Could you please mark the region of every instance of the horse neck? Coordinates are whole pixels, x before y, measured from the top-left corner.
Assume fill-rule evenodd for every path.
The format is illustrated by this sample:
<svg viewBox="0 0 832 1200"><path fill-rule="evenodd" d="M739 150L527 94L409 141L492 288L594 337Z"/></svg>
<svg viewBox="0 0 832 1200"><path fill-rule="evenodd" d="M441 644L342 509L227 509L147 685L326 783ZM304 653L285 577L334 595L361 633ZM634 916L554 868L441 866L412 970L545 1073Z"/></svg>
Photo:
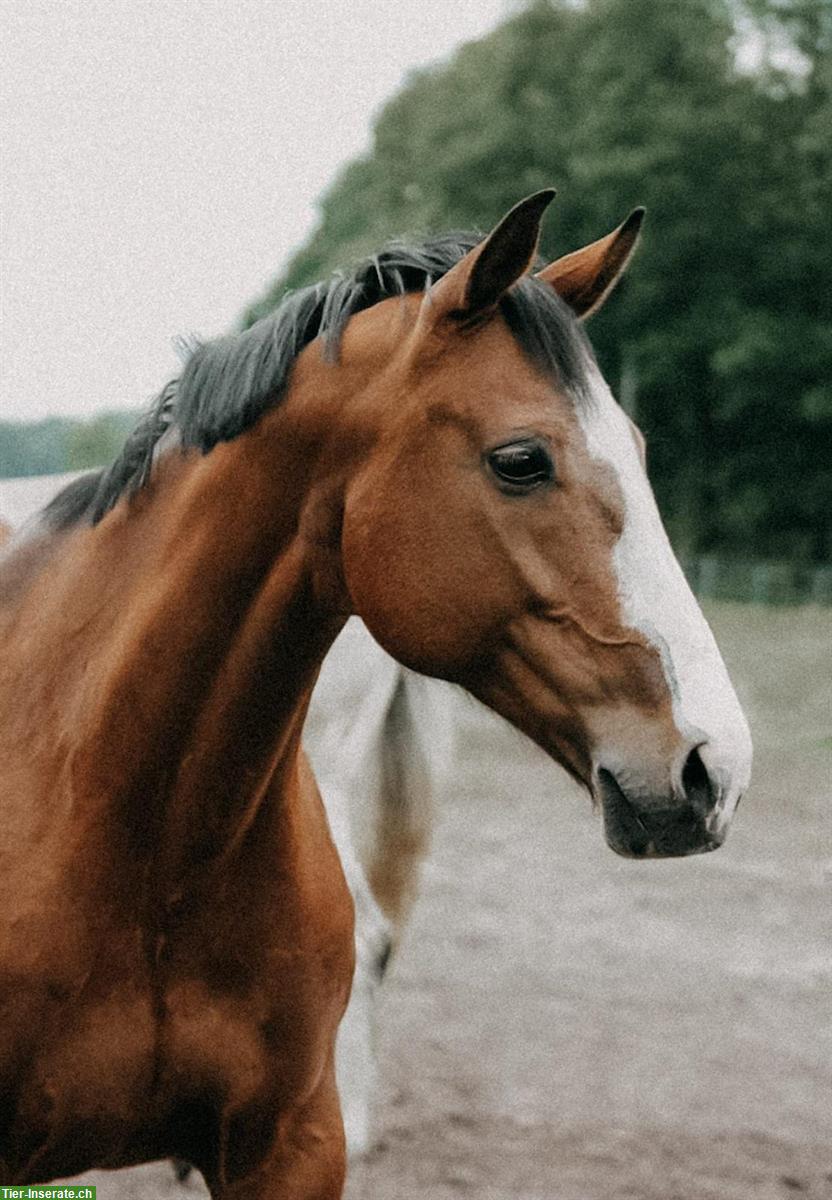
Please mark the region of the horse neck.
<svg viewBox="0 0 832 1200"><path fill-rule="evenodd" d="M94 709L86 719L86 752L76 759L74 785L90 795L109 795L118 806L120 823L134 829L136 846L163 847L173 872L190 862L217 859L245 839L266 794L292 794L290 780L297 770L301 727L318 667L346 616L338 582L337 533L327 528L330 519L337 524L337 503L326 480L309 481L309 444L278 433L279 419L266 419L254 430L206 456L161 460L149 492L113 513L87 539L88 568L119 571L110 559L118 542L126 575L119 598L120 614L94 686Z"/></svg>

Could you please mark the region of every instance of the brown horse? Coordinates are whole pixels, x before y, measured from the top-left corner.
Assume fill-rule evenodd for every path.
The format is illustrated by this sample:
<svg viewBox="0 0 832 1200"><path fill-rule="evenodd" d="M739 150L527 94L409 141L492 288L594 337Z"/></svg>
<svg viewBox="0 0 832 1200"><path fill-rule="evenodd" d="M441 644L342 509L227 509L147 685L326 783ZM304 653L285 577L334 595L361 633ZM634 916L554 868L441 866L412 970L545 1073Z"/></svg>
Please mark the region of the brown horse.
<svg viewBox="0 0 832 1200"><path fill-rule="evenodd" d="M598 797L612 848L635 856L686 855L718 847L751 769L749 734L716 648L668 547L644 474L638 436L605 388L578 323L612 288L636 241L640 212L606 238L529 276L548 190L517 205L485 241L440 239L414 249L394 247L349 276L295 295L248 333L201 347L159 399L110 472L75 483L49 506L38 525L8 550L0 574L2 788L0 890L0 1179L19 1183L170 1155L193 1161L216 1197L337 1198L344 1173L343 1137L334 1082L333 1043L353 972L352 908L316 788L300 749L301 727L318 666L349 612L359 613L382 645L405 665L461 683L540 743Z"/></svg>

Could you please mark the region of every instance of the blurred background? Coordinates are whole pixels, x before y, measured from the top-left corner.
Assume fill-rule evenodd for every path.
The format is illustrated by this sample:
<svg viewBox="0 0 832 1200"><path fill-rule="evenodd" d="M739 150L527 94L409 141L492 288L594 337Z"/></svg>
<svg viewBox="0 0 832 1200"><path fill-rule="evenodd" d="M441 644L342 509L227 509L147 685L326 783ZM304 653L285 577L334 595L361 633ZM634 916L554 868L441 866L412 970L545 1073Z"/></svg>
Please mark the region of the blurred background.
<svg viewBox="0 0 832 1200"><path fill-rule="evenodd" d="M526 2L268 4L245 0L231 11L217 0L177 4L11 2L6 54L3 371L0 475L16 476L75 470L109 460L143 404L177 369L169 341L178 333L215 334L262 316L290 288L312 282L390 239L456 228L487 229L517 198L548 184L560 192L545 225L544 253L555 256L602 235L639 203L649 210L642 250L619 295L592 323L590 332L607 376L648 437L651 477L675 545L701 594L759 600L832 602L832 6L828 0L537 0Z"/></svg>

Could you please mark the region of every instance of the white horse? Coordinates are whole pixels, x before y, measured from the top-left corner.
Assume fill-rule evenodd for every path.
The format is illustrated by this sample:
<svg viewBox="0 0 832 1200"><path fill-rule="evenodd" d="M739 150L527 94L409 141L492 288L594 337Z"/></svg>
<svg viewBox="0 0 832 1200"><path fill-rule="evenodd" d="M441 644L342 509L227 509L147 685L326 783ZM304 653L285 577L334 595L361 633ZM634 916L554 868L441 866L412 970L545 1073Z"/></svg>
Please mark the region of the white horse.
<svg viewBox="0 0 832 1200"><path fill-rule="evenodd" d="M356 968L350 1002L337 1036L337 1072L348 1150L352 1157L365 1153L372 1145L372 1103L376 1075L375 1018L378 990L416 896L421 864L429 846L435 801L442 792L453 751L454 705L460 702L453 686L407 671L378 646L359 619L350 619L328 654L314 692L303 737L325 805L333 835L355 903ZM0 481L0 545L12 534L12 527L27 522L74 476L65 475ZM190 1168L177 1163L177 1174L184 1180Z"/></svg>
<svg viewBox="0 0 832 1200"><path fill-rule="evenodd" d="M376 1068L374 1028L377 992L416 896L421 863L429 846L435 801L444 791L447 771L453 755L454 705L460 702L454 687L404 669L377 645L358 618L350 620L328 654L317 683L303 735L356 906L356 967L350 1003L339 1030L337 1046L337 1073L349 1154L364 1154L372 1142L371 1110Z"/></svg>

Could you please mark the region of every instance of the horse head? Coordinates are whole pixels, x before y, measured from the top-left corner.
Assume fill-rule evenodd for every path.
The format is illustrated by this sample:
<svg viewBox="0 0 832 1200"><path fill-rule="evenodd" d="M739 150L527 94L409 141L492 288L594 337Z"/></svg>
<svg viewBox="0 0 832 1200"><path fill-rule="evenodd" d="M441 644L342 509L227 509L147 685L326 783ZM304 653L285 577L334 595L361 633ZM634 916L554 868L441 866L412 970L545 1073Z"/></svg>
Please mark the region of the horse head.
<svg viewBox="0 0 832 1200"><path fill-rule="evenodd" d="M388 299L351 319L341 349L343 365L368 380L352 410L353 438L368 449L346 488L341 541L344 577L352 606L388 652L416 670L457 681L531 737L590 790L603 811L606 840L620 854L637 857L685 855L718 848L750 776L750 733L713 637L674 556L647 480L642 436L615 401L597 366L580 322L600 305L621 275L638 237L641 209L608 236L529 275L535 261L541 215L554 194L547 190L523 201L425 292Z"/></svg>

